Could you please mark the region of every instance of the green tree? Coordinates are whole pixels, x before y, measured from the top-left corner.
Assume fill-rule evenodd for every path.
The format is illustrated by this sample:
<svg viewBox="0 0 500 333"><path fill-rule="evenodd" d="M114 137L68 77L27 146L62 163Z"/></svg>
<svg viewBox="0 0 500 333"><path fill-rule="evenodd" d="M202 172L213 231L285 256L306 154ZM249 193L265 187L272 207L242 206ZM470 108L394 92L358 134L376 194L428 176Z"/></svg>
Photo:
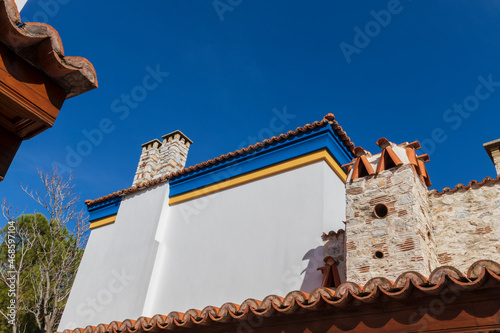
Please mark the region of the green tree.
<svg viewBox="0 0 500 333"><path fill-rule="evenodd" d="M0 235L2 242L0 245L0 258L2 265L0 269L0 301L3 320L0 321L0 332L7 332L11 330L11 326L14 332L38 332L36 321L32 314L25 312L20 309L24 304L30 304L33 300L30 287L30 271L36 264L36 255L37 251L34 247L34 237L30 237L32 230L39 230L45 234L48 223L46 217L39 213L36 214L24 215L19 216L15 221L13 220L4 227ZM6 311L10 304L10 299L14 299L16 304L11 311ZM15 290L12 294L9 287L13 283ZM11 248L14 256L9 256L9 248ZM14 317L14 324L8 322ZM34 229L33 224L37 225Z"/></svg>
<svg viewBox="0 0 500 333"><path fill-rule="evenodd" d="M16 306L17 316L13 332L54 332L59 322L81 259L86 241L88 227L86 223L84 212L76 209L78 198L73 191L72 179L66 180L55 169L50 173L39 173L43 186L43 191L39 192L23 188L27 194L43 207L45 213L22 215L14 219L10 215L10 208L4 204L4 216L10 221L2 231L2 243L0 247L0 258L2 262L0 277L2 281L0 288L1 294L0 303L10 302L11 297L7 296L12 280L8 280L14 274L16 282ZM14 266L9 262L9 247L14 249ZM1 331L8 320L8 314L2 313L4 321L0 323Z"/></svg>

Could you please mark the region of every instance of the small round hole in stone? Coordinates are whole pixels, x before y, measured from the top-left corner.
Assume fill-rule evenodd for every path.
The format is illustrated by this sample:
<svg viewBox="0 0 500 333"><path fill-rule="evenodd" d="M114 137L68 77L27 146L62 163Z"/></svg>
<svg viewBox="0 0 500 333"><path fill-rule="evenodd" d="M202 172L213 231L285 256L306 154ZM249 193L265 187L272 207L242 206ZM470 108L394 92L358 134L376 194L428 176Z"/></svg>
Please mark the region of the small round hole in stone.
<svg viewBox="0 0 500 333"><path fill-rule="evenodd" d="M380 203L375 206L373 211L374 215L378 218L383 218L387 216L389 211L389 209L387 205L383 204Z"/></svg>
<svg viewBox="0 0 500 333"><path fill-rule="evenodd" d="M374 256L376 259L380 259L384 258L384 253L381 251L379 250L375 252Z"/></svg>

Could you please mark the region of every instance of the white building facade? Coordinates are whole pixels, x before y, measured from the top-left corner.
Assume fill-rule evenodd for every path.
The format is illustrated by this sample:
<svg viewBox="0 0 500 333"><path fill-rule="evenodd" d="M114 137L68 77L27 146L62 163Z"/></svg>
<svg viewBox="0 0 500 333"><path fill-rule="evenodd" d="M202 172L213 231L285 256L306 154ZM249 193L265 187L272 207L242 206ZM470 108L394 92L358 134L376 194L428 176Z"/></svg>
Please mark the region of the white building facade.
<svg viewBox="0 0 500 333"><path fill-rule="evenodd" d="M324 254L322 234L345 229L345 183L347 176L340 166L352 161L354 146L331 114L324 119L235 152L185 169L184 165L191 142L182 132L176 131L144 145L133 187L88 202L92 231L58 331L110 322L118 318L135 318L222 304L226 302L240 303L249 298L261 299L270 294L282 296L293 290L301 290L307 293L322 285L322 273L319 269L323 264ZM345 266L340 278L345 282Z"/></svg>

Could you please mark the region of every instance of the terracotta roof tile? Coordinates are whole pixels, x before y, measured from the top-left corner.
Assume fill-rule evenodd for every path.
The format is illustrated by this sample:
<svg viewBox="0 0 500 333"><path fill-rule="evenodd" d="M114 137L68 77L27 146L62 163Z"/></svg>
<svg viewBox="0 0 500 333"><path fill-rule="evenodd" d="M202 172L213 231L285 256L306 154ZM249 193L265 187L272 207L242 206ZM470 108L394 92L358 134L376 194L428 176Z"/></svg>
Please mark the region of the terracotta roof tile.
<svg viewBox="0 0 500 333"><path fill-rule="evenodd" d="M342 141L347 149L353 153L355 145L350 139L342 128L335 119L334 115L330 113L325 116L321 121L316 121L311 124L307 124L301 127L297 127L294 131L290 130L285 134L281 134L262 141L241 149L220 156L194 165L175 173L141 185L133 186L93 200L86 200L85 203L88 207L115 197L135 192L166 181L172 178L214 165L226 161L230 159L257 151L275 143L297 136L308 131L323 127L329 124Z"/></svg>
<svg viewBox="0 0 500 333"><path fill-rule="evenodd" d="M261 301L252 299L245 300L242 304L226 303L219 308L211 306L206 307L202 310L191 309L184 313L178 312L172 312L167 315L156 315L152 318L142 317L135 321L128 319L122 322L114 321L107 325L101 324L95 327L89 326L85 329L65 330L64 333L109 333L113 332L126 333L164 332L179 328L205 327L213 325L230 324L239 319L248 319L252 316L265 317L276 315L289 315L299 312L322 311L340 309L380 301L380 296L395 300L409 299L421 296L434 295L444 288L452 288L458 291L472 291L489 286L499 287L500 283L500 264L489 260L482 260L474 263L469 269L467 275L463 275L459 270L449 266L443 266L435 269L428 278L416 272L406 272L400 275L394 282L384 278L374 278L370 280L363 286L350 282L341 284L336 290L325 288L317 288L309 294L299 291L292 291L284 297L272 295L268 296Z"/></svg>
<svg viewBox="0 0 500 333"><path fill-rule="evenodd" d="M345 234L345 230L344 229L340 229L336 232L332 230L328 234L324 232L322 233L322 237L321 235L323 241L326 241L329 237L333 237L338 238L340 235Z"/></svg>
<svg viewBox="0 0 500 333"><path fill-rule="evenodd" d="M264 140L255 144L227 154L224 154L220 156L184 169L170 176L173 177L187 173L212 165L222 162L228 159L256 151L261 149L276 142L282 141L305 132L330 124L341 139L346 147L353 153L354 145L341 126L338 125L333 114L328 114L320 121L316 121L311 124L307 124L302 127L297 127L294 131L290 130L285 134L281 134L278 136L274 136L269 139Z"/></svg>
<svg viewBox="0 0 500 333"><path fill-rule="evenodd" d="M356 157L349 163L342 165L348 175L350 173L350 179L353 180L364 177L378 174L393 167L405 164L390 146L394 145L385 138L381 138L377 141L377 145L382 148L382 152L374 155L360 147L355 147L354 152ZM427 187L432 186L424 163L429 162L429 156L426 154L420 156L416 156L415 150L421 149L421 147L417 140L410 143L406 142L396 145L399 147L406 148L406 154L410 163ZM368 159L380 155L376 170L373 169Z"/></svg>
<svg viewBox="0 0 500 333"><path fill-rule="evenodd" d="M79 57L71 57L65 56L61 39L57 31L52 27L46 24L40 23L21 23L21 19L14 0L0 0L0 42L6 46L22 58L32 65L45 73L68 93L67 98L76 96L97 87L97 80L95 70L92 64L86 59Z"/></svg>
<svg viewBox="0 0 500 333"><path fill-rule="evenodd" d="M432 190L428 193L438 195L442 195L446 193L453 193L458 191L459 190L467 190L474 186L476 187L480 187L488 183L490 183L494 184L499 182L500 180L500 175L496 177L498 178L485 177L482 182L479 182L475 180L470 181L467 186L461 183L457 184L454 189L452 189L448 187L446 187L440 192L435 189Z"/></svg>

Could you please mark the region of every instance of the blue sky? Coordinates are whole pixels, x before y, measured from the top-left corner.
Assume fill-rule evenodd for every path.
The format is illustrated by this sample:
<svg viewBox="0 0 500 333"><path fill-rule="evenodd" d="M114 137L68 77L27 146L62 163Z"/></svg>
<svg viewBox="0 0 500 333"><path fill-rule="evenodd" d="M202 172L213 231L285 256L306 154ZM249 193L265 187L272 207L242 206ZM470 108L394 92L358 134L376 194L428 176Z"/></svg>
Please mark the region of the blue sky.
<svg viewBox="0 0 500 333"><path fill-rule="evenodd" d="M434 189L497 175L481 143L500 138L500 4L491 1L427 0L342 1L186 0L125 1L30 0L22 12L23 22L41 21L53 25L61 35L66 55L87 57L95 66L99 82L98 89L66 101L53 128L23 143L4 181L0 183L0 196L29 213L37 208L22 191L19 184L38 186L36 168L49 171L54 162L72 170L81 200L96 198L131 185L143 143L179 128L193 140L187 164L191 165L237 149L268 136L271 119L285 110L288 116L281 118L284 132L322 118L327 113L333 113L356 145L378 154L376 140L383 136L396 143L419 140L432 160L427 165ZM85 134L95 136L91 144Z"/></svg>

